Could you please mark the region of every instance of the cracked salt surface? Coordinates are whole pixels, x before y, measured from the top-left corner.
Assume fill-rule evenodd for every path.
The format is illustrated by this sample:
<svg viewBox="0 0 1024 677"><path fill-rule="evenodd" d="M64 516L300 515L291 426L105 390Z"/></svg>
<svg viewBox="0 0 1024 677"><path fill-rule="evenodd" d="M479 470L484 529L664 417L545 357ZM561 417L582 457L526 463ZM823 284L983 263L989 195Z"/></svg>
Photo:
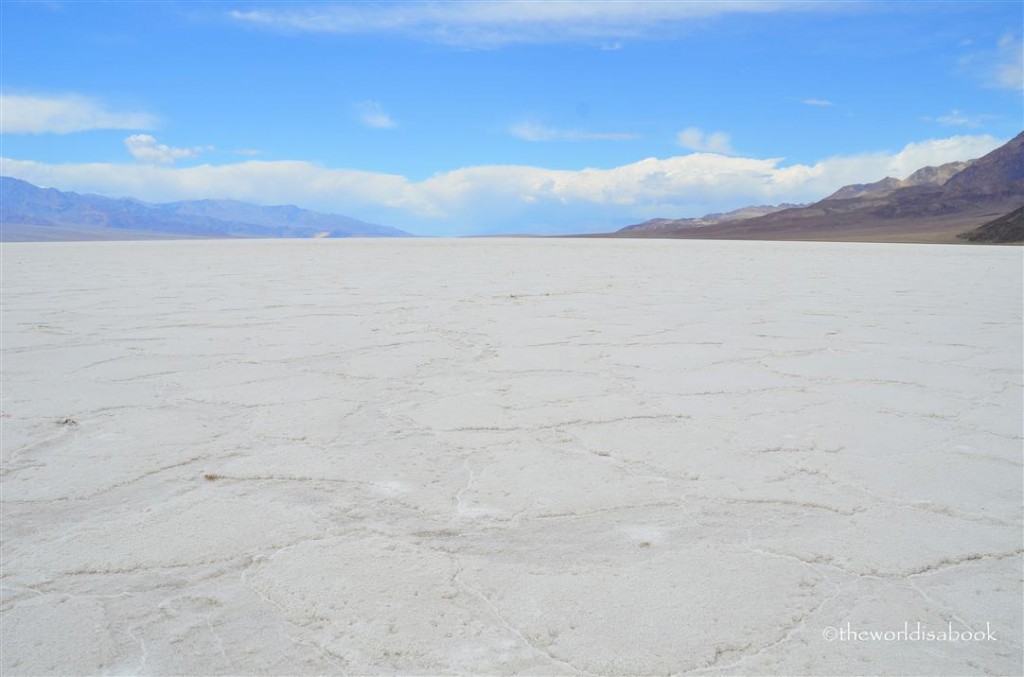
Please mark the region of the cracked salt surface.
<svg viewBox="0 0 1024 677"><path fill-rule="evenodd" d="M1022 674L1021 250L952 246L728 242L477 240L332 241L328 240L17 244L3 246L2 674L451 674ZM907 623L962 630L992 627L996 642L826 641L826 629L891 630Z"/></svg>

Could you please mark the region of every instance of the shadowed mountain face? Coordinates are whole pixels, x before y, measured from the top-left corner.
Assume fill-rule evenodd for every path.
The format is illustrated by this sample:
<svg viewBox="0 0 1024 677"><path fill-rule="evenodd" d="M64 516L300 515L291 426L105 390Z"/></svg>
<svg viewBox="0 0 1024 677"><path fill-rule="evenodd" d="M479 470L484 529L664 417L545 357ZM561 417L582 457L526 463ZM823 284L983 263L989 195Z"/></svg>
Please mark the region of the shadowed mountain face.
<svg viewBox="0 0 1024 677"><path fill-rule="evenodd" d="M825 199L807 206L783 210L752 218L697 227L657 230L629 227L611 235L618 237L658 237L726 239L885 241L906 242L957 242L957 235L1024 206L1024 136L1023 132L1003 146L970 163L953 163L919 170L903 181L887 179L871 184L847 186Z"/></svg>
<svg viewBox="0 0 1024 677"><path fill-rule="evenodd" d="M284 238L325 237L402 237L411 234L389 227L366 223L346 216L324 214L289 206L266 207L229 200L207 200L152 204L130 199L117 199L42 188L12 177L0 177L0 221L3 225L0 239L7 241L24 240L91 239L130 239L167 236L206 237L261 237Z"/></svg>
<svg viewBox="0 0 1024 677"><path fill-rule="evenodd" d="M989 195L1014 194L1019 197L1024 190L1024 132L1008 143L976 161L969 167L949 179L944 188L948 194L966 194Z"/></svg>
<svg viewBox="0 0 1024 677"><path fill-rule="evenodd" d="M989 222L973 230L960 234L958 238L972 242L1007 243L1024 243L1024 208L1020 208L1004 216Z"/></svg>

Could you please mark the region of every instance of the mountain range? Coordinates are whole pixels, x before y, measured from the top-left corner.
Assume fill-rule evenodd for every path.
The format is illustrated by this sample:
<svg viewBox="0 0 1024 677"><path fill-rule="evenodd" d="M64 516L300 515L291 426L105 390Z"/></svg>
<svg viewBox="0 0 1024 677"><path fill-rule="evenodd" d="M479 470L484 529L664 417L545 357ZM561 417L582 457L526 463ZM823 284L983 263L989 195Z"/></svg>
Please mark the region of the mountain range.
<svg viewBox="0 0 1024 677"><path fill-rule="evenodd" d="M346 216L319 213L293 206L262 206L231 200L201 200L154 204L127 198L121 199L42 188L13 177L0 177L0 241L53 240L136 239L175 237L260 237L266 238L353 237L407 237L412 235L394 228L368 223Z"/></svg>
<svg viewBox="0 0 1024 677"><path fill-rule="evenodd" d="M980 159L921 168L903 180L888 176L874 183L846 185L820 201L805 205L758 205L696 218L650 220L612 233L589 235L597 237L867 241L884 242L1024 242L1024 132ZM341 238L350 237L410 237L410 233L340 215L319 213L294 206L262 206L231 200L199 200L154 204L128 198L111 198L38 187L19 179L0 176L0 241L126 239L185 237Z"/></svg>
<svg viewBox="0 0 1024 677"><path fill-rule="evenodd" d="M715 239L820 240L896 242L1024 242L1019 215L1012 219L1010 214L1024 206L1024 137L1024 133L979 159L922 168L903 180L887 177L875 183L845 186L824 199L809 205L749 208L751 217L714 220L714 215L700 219L658 219L630 226L603 236L614 237L657 237ZM990 225L987 229L971 235L975 230ZM743 209L730 214L744 214Z"/></svg>
<svg viewBox="0 0 1024 677"><path fill-rule="evenodd" d="M696 228L734 221L738 221L765 215L779 211L803 206L803 205L784 203L779 205L763 205L743 207L729 212L708 214L702 217L678 219L655 218L642 223L625 227L621 231L665 232L669 233L677 229Z"/></svg>

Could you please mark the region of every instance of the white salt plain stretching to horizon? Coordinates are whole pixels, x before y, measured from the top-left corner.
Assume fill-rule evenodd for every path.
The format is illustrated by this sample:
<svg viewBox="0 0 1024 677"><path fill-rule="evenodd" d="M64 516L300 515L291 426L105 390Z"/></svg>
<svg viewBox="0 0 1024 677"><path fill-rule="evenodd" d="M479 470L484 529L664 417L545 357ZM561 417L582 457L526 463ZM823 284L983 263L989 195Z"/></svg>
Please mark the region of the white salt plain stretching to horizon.
<svg viewBox="0 0 1024 677"><path fill-rule="evenodd" d="M987 247L804 243L557 240L358 240L9 244L3 246L2 674L668 674L1022 674L1021 249ZM860 640L834 633L903 631L991 633L978 641Z"/></svg>

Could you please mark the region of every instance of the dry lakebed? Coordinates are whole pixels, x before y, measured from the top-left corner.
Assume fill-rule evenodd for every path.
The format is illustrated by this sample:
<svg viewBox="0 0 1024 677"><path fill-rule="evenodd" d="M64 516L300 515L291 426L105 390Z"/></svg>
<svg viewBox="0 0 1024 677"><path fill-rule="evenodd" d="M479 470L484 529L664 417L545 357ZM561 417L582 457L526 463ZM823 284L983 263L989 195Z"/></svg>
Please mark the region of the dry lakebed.
<svg viewBox="0 0 1024 677"><path fill-rule="evenodd" d="M1022 674L1022 260L1020 248L878 244L512 239L408 240L194 241L8 244L3 246L2 674L596 674Z"/></svg>

